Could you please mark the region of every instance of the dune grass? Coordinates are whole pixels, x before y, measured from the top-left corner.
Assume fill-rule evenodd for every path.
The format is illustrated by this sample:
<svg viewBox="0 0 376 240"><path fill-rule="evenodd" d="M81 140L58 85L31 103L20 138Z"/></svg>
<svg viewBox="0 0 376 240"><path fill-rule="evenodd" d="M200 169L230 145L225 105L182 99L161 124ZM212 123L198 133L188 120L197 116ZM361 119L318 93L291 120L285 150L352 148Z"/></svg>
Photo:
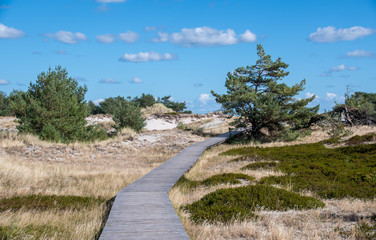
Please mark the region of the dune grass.
<svg viewBox="0 0 376 240"><path fill-rule="evenodd" d="M375 127L364 126L351 128L353 134L334 143L330 141L322 141L330 137L325 132L314 131L312 135L296 141L286 143L282 142L259 144L252 143L247 145L220 145L206 151L185 176L188 181L202 181L216 175L227 173L240 173L256 178L240 187L237 185L225 184L214 186L200 186L191 188L177 184L169 193L172 202L190 236L191 239L373 239L375 232L376 201L373 184L373 172L375 160L372 143L374 140L372 136L376 131ZM296 199L308 197L317 202L311 207L293 207L277 208L263 203L263 198L250 201L236 201L243 198L234 193L242 189L250 188L267 188L269 193L277 189ZM244 199L252 199L253 194L245 194ZM294 182L294 177L306 176L299 181ZM347 190L334 187L343 184L343 188L351 187ZM247 203L251 206L252 202L258 207L244 207ZM285 182L273 180L286 178ZM274 196L273 204L278 202ZM334 173L338 177L330 178ZM330 162L323 161L328 157ZM321 182L316 178L324 178ZM320 191L315 191L315 186ZM239 206L234 208L228 206Z"/></svg>
<svg viewBox="0 0 376 240"><path fill-rule="evenodd" d="M255 156L267 160L280 162L274 167L286 174L283 176L272 176L261 179L260 183L269 184L292 185L294 191L300 191L307 190L315 193L322 198L342 198L347 197L371 199L376 198L376 144L363 144L355 146L350 146L334 148L326 148L323 141L318 143L300 145L268 148L250 147L233 149L223 153L225 155L234 155ZM346 142L354 141L350 139Z"/></svg>

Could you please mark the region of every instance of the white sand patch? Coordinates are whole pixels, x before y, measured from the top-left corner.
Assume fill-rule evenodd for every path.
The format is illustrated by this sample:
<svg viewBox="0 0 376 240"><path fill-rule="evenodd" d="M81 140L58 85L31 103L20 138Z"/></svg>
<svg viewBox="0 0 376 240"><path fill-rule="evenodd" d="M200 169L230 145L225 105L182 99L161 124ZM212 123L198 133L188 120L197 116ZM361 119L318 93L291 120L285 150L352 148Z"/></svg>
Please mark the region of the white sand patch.
<svg viewBox="0 0 376 240"><path fill-rule="evenodd" d="M150 130L164 130L173 129L177 127L178 123L175 122L177 121L168 121L164 119L152 119L148 118L146 121L146 124L145 129Z"/></svg>
<svg viewBox="0 0 376 240"><path fill-rule="evenodd" d="M221 119L217 118L207 123L200 125L200 128L208 129L215 128L221 125L225 122L225 119Z"/></svg>

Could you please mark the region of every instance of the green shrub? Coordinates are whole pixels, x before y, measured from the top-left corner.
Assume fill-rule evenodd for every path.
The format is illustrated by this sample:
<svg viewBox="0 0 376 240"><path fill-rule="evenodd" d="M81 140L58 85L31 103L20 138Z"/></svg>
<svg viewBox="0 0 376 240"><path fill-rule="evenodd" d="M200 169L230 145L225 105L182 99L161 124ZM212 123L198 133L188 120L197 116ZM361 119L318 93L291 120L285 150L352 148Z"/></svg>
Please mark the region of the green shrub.
<svg viewBox="0 0 376 240"><path fill-rule="evenodd" d="M55 129L56 128L49 123L48 124L44 126L40 134L41 139L49 141L57 142L61 141L61 137L59 131Z"/></svg>
<svg viewBox="0 0 376 240"><path fill-rule="evenodd" d="M371 133L361 136L357 135L352 137L346 141L346 145L358 145L363 143L368 142L376 141L376 135L375 133Z"/></svg>
<svg viewBox="0 0 376 240"><path fill-rule="evenodd" d="M342 198L349 197L367 199L373 199L376 195L376 144L367 144L356 146L349 146L337 148L324 148L324 142L319 143L269 148L250 147L233 149L221 154L228 155L241 155L250 157L254 156L260 158L271 161L277 161L280 163L274 168L286 174L283 176L272 176L261 179L260 183L267 184L280 184L286 186L292 185L294 191L308 190L314 192L323 198Z"/></svg>
<svg viewBox="0 0 376 240"><path fill-rule="evenodd" d="M184 186L188 188L193 188L199 186L210 186L224 184L238 184L242 183L238 180L241 179L249 181L253 181L254 177L247 175L239 173L223 173L225 174L221 174L215 175L201 181L197 181L188 179L183 175L178 181L176 184L178 186Z"/></svg>
<svg viewBox="0 0 376 240"><path fill-rule="evenodd" d="M252 185L248 186L235 188L221 189L208 194L198 201L183 207L183 209L191 213L191 220L197 223L201 223L205 221L210 223L219 222L227 223L235 219L243 220L255 217L254 211L260 209L274 210L283 211L291 209L310 209L320 207L324 207L324 203L321 201L311 197L302 196L296 193L291 192L273 187L264 185Z"/></svg>
<svg viewBox="0 0 376 240"><path fill-rule="evenodd" d="M209 186L213 185L226 184L238 184L242 183L238 180L240 179L249 181L253 181L254 179L255 178L244 174L238 173L225 173L223 174L215 175L206 179L202 181L201 180L201 185Z"/></svg>
<svg viewBox="0 0 376 240"><path fill-rule="evenodd" d="M101 141L104 140L108 139L108 135L106 131L102 126L98 125L92 125L87 127L87 141L93 142L97 140Z"/></svg>
<svg viewBox="0 0 376 240"><path fill-rule="evenodd" d="M113 115L113 119L116 124L115 127L118 130L120 130L127 127L131 128L136 131L140 131L145 125L145 118L142 117L141 110L137 103L128 101L123 97L118 96L114 98L108 98L99 104L103 110L107 114Z"/></svg>
<svg viewBox="0 0 376 240"><path fill-rule="evenodd" d="M105 202L105 199L99 198L86 197L76 196L61 196L51 195L47 196L37 195L28 195L26 196L18 196L10 198L6 198L0 199L0 212L10 210L15 211L21 209L21 208L29 210L46 210L50 209L67 210L79 210L83 208L86 208L101 204Z"/></svg>
<svg viewBox="0 0 376 240"><path fill-rule="evenodd" d="M61 232L61 230L56 227L46 225L42 226L27 225L27 226L22 227L14 226L0 226L0 240L22 239L26 239L23 237L27 236L27 239L39 239L44 238L42 239L51 238L56 238L57 233Z"/></svg>
<svg viewBox="0 0 376 240"><path fill-rule="evenodd" d="M269 169L274 168L277 164L277 162L254 162L256 163L252 163L245 166L240 169L243 170L252 170L265 169Z"/></svg>
<svg viewBox="0 0 376 240"><path fill-rule="evenodd" d="M153 95L149 94L145 94L143 92L141 97L135 97L132 101L136 103L142 108L150 107L154 105L156 102L156 100Z"/></svg>

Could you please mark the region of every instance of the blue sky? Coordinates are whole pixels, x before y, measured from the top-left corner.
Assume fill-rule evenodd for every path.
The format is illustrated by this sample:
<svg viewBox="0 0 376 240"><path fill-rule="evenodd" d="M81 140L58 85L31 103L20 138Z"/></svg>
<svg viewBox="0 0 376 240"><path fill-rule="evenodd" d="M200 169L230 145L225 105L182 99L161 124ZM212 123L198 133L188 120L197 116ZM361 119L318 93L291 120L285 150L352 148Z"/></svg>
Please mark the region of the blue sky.
<svg viewBox="0 0 376 240"><path fill-rule="evenodd" d="M342 102L348 85L351 91L376 92L376 0L289 1L267 0L263 1L245 0L40 0L27 1L15 0L0 0L0 90L9 93L14 89L27 90L29 83L35 81L39 73L57 65L67 68L69 75L77 79L81 85L86 84L88 88L86 99L96 101L114 96L137 96L147 92L159 97L170 95L177 101L186 101L189 108L195 112L203 113L220 109L220 105L216 104L210 90L220 93L226 92L224 85L227 73L238 67L254 64L257 59L256 50L257 43L262 44L266 52L274 59L281 57L289 66L290 75L283 81L290 85L306 79L306 88L298 97L306 97L316 93L315 104L320 104L321 111L330 110L335 101Z"/></svg>

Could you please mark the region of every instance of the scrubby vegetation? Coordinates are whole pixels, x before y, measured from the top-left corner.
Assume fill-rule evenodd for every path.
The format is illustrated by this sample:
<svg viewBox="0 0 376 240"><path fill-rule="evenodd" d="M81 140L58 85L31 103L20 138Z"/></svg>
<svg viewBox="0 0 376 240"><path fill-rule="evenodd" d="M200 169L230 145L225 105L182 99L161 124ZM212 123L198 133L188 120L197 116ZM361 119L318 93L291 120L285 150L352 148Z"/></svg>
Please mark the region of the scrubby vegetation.
<svg viewBox="0 0 376 240"><path fill-rule="evenodd" d="M83 208L86 208L100 205L105 202L105 199L100 198L96 198L76 196L60 196L52 195L48 196L44 195L28 195L26 196L18 196L10 198L6 198L0 199L0 212L10 210L14 211L22 209L25 210L39 210L39 211L55 209L58 210L79 210Z"/></svg>
<svg viewBox="0 0 376 240"><path fill-rule="evenodd" d="M53 226L40 226L28 225L23 227L9 226L0 226L0 240L24 239L25 236L28 236L28 239L34 239L49 238L53 238L60 239L59 235L63 230Z"/></svg>
<svg viewBox="0 0 376 240"><path fill-rule="evenodd" d="M254 162L256 163L252 163L245 166L240 169L243 170L248 170L246 169L252 170L265 169L269 169L274 168L277 164L277 162Z"/></svg>
<svg viewBox="0 0 376 240"><path fill-rule="evenodd" d="M326 148L323 141L319 143L269 148L252 147L240 148L230 150L222 154L229 155L233 155L256 156L257 158L272 161L280 161L274 168L286 174L283 176L274 176L263 178L260 182L266 184L278 184L286 186L292 185L294 191L310 190L323 198L341 198L348 197L368 199L373 199L376 195L376 144L371 144L355 146L350 146L334 148ZM349 142L355 141L353 137Z"/></svg>
<svg viewBox="0 0 376 240"><path fill-rule="evenodd" d="M206 221L210 223L219 222L223 222L225 223L235 219L242 220L255 217L254 211L261 209L275 210L284 211L290 209L308 209L320 207L324 207L324 203L314 198L304 196L281 189L270 186L262 185L252 185L248 186L235 188L221 189L207 195L198 201L188 205L182 208L191 213L191 220L197 223L201 223Z"/></svg>
<svg viewBox="0 0 376 240"><path fill-rule="evenodd" d="M222 184L241 184L240 180L252 181L255 179L252 177L244 174L236 173L225 173L223 174L215 175L206 179L200 181L187 179L184 175L181 177L176 184L178 186L182 186L190 188L193 188L199 186L212 186Z"/></svg>
<svg viewBox="0 0 376 240"><path fill-rule="evenodd" d="M340 119L343 118L348 124L355 125L367 125L376 124L376 93L356 92L352 94L346 93L345 98L345 104L336 104L333 109L332 115L336 116Z"/></svg>

